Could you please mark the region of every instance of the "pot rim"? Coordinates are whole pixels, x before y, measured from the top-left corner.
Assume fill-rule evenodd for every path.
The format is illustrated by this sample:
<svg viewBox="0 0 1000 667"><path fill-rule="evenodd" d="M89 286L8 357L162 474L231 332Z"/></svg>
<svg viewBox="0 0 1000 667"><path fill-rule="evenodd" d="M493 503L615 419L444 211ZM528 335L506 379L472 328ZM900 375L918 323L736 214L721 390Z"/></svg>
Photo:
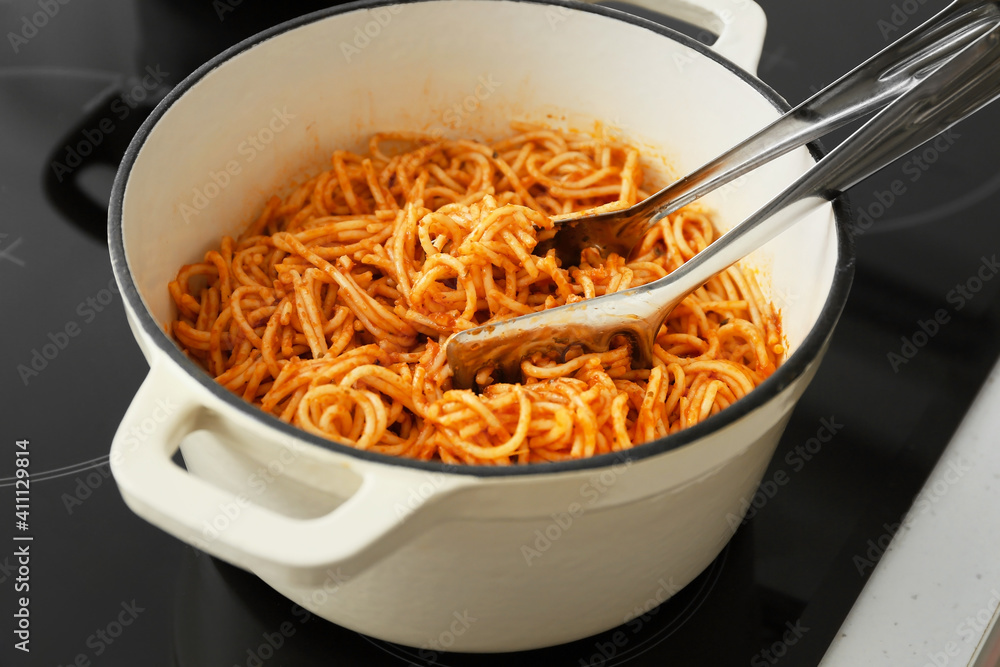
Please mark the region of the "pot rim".
<svg viewBox="0 0 1000 667"><path fill-rule="evenodd" d="M692 443L728 426L773 399L803 374L816 359L829 339L846 302L855 269L854 243L849 224L852 212L844 194L833 201L838 254L831 289L816 321L796 351L768 378L745 397L719 413L679 432L622 451L567 461L504 466L453 464L404 458L359 449L312 434L286 423L228 391L185 355L156 322L139 293L126 259L123 234L123 202L128 179L139 153L156 124L183 95L209 73L227 61L271 38L326 18L359 10L402 4L396 0L360 0L320 10L271 27L231 47L212 58L186 77L161 100L133 137L116 174L109 207L108 241L113 271L119 283L123 297L147 338L189 376L216 397L263 427L326 449L372 463L390 465L437 473L452 473L477 477L512 477L588 470L657 456ZM782 113L790 109L788 103L763 81L740 68L702 43L663 25L616 9L569 0L499 0L566 7L635 25L682 44L717 62L750 86ZM815 160L821 158L825 151L817 140L807 145ZM406 4L440 0L407 0ZM458 0L462 1L493 2L498 0Z"/></svg>

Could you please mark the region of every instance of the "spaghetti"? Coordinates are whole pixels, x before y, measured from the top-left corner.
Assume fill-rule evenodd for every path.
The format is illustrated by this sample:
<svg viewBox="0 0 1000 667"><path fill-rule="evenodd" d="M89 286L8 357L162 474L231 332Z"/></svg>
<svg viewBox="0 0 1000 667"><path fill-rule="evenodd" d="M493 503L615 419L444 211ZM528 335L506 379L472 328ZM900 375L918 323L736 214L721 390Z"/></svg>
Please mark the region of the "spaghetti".
<svg viewBox="0 0 1000 667"><path fill-rule="evenodd" d="M492 144L403 133L372 135L367 156L336 150L329 168L283 198L271 197L260 216L238 239L227 237L200 262L182 267L169 288L178 312L169 329L177 342L223 386L286 422L323 437L384 454L471 464L506 464L565 460L626 449L693 425L739 400L772 373L783 352L779 319L750 274L733 267L709 281L673 312L657 337L653 369L632 369L627 346L558 361L540 356L523 361L524 384L495 384L487 368L477 377L482 393L453 389L443 348L449 336L467 328L626 289L663 277L712 242L716 234L708 214L693 204L659 222L629 259L586 251L578 267L563 268L551 250L544 258L531 253L555 222L587 211L625 209L645 197L638 150L614 140L514 124L517 135Z"/></svg>

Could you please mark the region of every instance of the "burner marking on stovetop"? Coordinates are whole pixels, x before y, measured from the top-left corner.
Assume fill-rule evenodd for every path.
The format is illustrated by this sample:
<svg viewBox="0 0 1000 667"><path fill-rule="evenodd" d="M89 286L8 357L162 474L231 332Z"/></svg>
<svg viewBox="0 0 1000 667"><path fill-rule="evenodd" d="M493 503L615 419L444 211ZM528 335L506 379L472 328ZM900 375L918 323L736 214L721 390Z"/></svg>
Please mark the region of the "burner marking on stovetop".
<svg viewBox="0 0 1000 667"><path fill-rule="evenodd" d="M55 76L71 78L109 80L122 77L121 73L107 70L89 69L42 65L43 66L14 66L0 68L0 76L7 77L16 77L21 76L30 78L40 76Z"/></svg>
<svg viewBox="0 0 1000 667"><path fill-rule="evenodd" d="M886 220L872 226L866 233L872 234L893 232L951 217L989 198L1000 189L1000 171L987 181L971 191L938 207L898 218Z"/></svg>
<svg viewBox="0 0 1000 667"><path fill-rule="evenodd" d="M110 82L84 103L81 108L84 113L89 113L96 108L105 102L108 97L122 88L125 81L125 76L121 73L115 73Z"/></svg>
<svg viewBox="0 0 1000 667"><path fill-rule="evenodd" d="M108 464L109 460L109 455L105 455L86 461L55 469L32 474L32 482L38 482L62 477L83 472L92 469ZM0 478L0 488L14 485L16 477L7 477L5 478Z"/></svg>
<svg viewBox="0 0 1000 667"><path fill-rule="evenodd" d="M18 238L4 247L0 248L0 261L5 259L23 268L27 263L22 259L17 257L12 254L13 250L22 243L24 237L18 237ZM3 240L7 238L9 234L0 233L0 246L3 246Z"/></svg>

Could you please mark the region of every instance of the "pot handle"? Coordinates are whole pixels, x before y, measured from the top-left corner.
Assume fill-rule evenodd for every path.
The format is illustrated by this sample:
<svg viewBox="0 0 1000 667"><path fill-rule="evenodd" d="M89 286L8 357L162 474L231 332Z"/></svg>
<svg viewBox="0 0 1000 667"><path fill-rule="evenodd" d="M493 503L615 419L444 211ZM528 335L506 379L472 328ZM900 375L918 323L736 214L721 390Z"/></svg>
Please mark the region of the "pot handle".
<svg viewBox="0 0 1000 667"><path fill-rule="evenodd" d="M394 550L419 529L416 520L431 501L471 482L464 477L429 473L415 478L412 470L381 464L359 465L354 470L364 478L358 490L332 512L314 519L292 519L256 504L244 497L221 489L177 466L171 459L185 436L209 421L203 418L207 409L168 366L168 361L154 359L148 374L129 407L114 437L110 454L111 469L124 500L135 513L182 540L224 560L263 575L271 574L306 585L320 583L337 571L336 577L352 576ZM290 447L312 447L290 438Z"/></svg>
<svg viewBox="0 0 1000 667"><path fill-rule="evenodd" d="M710 48L751 74L756 74L766 34L766 17L761 7L752 0L623 0L628 3L683 21L717 35L717 40Z"/></svg>

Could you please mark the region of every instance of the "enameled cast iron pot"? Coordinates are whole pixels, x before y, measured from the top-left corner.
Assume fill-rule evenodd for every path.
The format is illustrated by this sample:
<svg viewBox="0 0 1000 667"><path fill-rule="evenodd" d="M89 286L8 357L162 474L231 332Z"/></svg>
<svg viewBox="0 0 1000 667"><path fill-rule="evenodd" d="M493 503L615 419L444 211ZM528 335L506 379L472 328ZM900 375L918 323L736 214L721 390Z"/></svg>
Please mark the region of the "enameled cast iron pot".
<svg viewBox="0 0 1000 667"><path fill-rule="evenodd" d="M503 467L449 466L366 453L301 432L258 410L216 384L163 333L174 311L166 287L180 266L198 259L225 234L236 235L281 185L325 167L334 148L363 149L371 131L395 129L438 131L448 136L502 136L511 117L587 129L598 119L670 163L675 176L694 168L777 117L787 105L753 75L765 33L762 11L750 0L648 0L651 7L721 34L712 49L653 23L613 10L568 1L428 0L404 4L369 2L341 6L281 25L228 50L192 74L163 100L134 139L117 175L110 215L110 249L130 324L152 369L125 416L112 446L111 466L123 497L135 512L175 536L257 575L294 601L335 623L391 642L466 651L512 651L566 642L614 627L693 580L724 548L758 484L793 407L815 372L846 298L854 264L843 212L836 205L819 211L751 256L764 288L781 310L790 355L773 376L737 404L690 429L620 454L555 464ZM803 147L707 198L722 229L736 223L806 170L816 159ZM187 470L171 462L180 446Z"/></svg>

